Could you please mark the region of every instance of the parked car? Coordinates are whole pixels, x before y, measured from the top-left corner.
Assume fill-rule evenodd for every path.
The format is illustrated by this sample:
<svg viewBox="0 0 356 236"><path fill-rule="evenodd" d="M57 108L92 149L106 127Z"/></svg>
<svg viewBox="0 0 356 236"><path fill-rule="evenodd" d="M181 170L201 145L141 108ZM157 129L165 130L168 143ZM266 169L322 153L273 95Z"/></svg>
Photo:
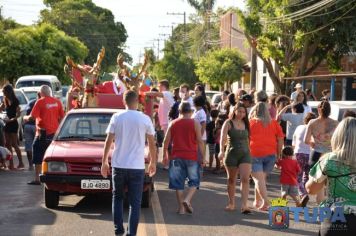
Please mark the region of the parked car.
<svg viewBox="0 0 356 236"><path fill-rule="evenodd" d="M29 101L36 99L37 99L37 93L39 92L40 88L41 87L23 87L25 88L21 88L21 89L24 93L26 97L27 97Z"/></svg>
<svg viewBox="0 0 356 236"><path fill-rule="evenodd" d="M60 99L62 98L62 87L60 82L56 76L52 75L31 75L27 76L23 76L18 79L15 86L17 89L22 88L27 88L27 90L38 91L40 86L44 85L48 85L51 89L52 91L52 96L57 98Z"/></svg>
<svg viewBox="0 0 356 236"><path fill-rule="evenodd" d="M214 94L211 101L211 104L213 108L217 108L218 104L220 103L222 99L221 96L221 92L217 94Z"/></svg>
<svg viewBox="0 0 356 236"><path fill-rule="evenodd" d="M214 91L208 90L206 91L205 92L206 96L210 98L211 100L215 94L221 94L221 92L219 91Z"/></svg>
<svg viewBox="0 0 356 236"><path fill-rule="evenodd" d="M23 118L26 114L26 111L27 105L29 101L25 94L24 93L21 89L14 89L15 94L18 100L19 100L20 112L20 116L18 119L19 128L18 135L20 140L22 140L23 136ZM0 114L0 118L2 119L6 116L6 112L4 111ZM0 92L0 100L2 103L3 99L3 94L1 90Z"/></svg>
<svg viewBox="0 0 356 236"><path fill-rule="evenodd" d="M344 113L347 110L351 110L355 112L356 112L356 101L330 101L331 109L330 119L331 118L340 121L342 120ZM312 108L312 112L316 114L317 116L318 112L317 111L317 107L320 103L320 101L308 101L308 105Z"/></svg>
<svg viewBox="0 0 356 236"><path fill-rule="evenodd" d="M103 149L106 136L106 130L113 113L125 111L119 109L97 108L84 108L82 109L73 109L69 111L61 123L59 128L56 133L52 142L46 151L42 167L42 173L40 176L40 181L45 184L44 189L45 206L49 208L55 208L59 205L60 195L69 194L85 195L93 193L108 193L112 192L112 186L111 177L103 178L100 171L101 167ZM153 191L153 179L146 174L144 182L142 201L142 207L150 207L151 192ZM109 156L109 163L112 157L113 145ZM146 168L148 164L148 160L146 160Z"/></svg>

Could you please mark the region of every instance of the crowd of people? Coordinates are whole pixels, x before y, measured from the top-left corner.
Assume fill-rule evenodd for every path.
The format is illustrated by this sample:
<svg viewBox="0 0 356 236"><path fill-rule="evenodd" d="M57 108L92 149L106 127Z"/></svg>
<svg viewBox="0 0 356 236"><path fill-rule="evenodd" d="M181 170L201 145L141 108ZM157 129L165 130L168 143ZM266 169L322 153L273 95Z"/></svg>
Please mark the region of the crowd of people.
<svg viewBox="0 0 356 236"><path fill-rule="evenodd" d="M27 106L26 110L26 114L23 118L24 122L23 131L23 135L25 150L28 160L28 169L33 170L35 165L35 173L34 180L29 181L28 184L33 185L40 185L39 176L44 155L47 148L51 142L61 120L64 116L64 113L61 101L53 97L51 89L48 85L42 85L37 95L37 99L31 100ZM19 170L24 170L25 168L20 148L19 147L19 136L18 132L19 128L18 118L20 117L20 109L19 102L16 96L13 88L11 84L7 84L2 88L3 94L3 100L0 106L0 112L5 111L6 115L0 121L4 123L0 134L1 138L4 142L0 144L0 169ZM15 168L13 157L13 150L15 150L18 160L18 164Z"/></svg>
<svg viewBox="0 0 356 236"><path fill-rule="evenodd" d="M311 194L316 194L317 203L332 207L333 204L342 202L340 198L346 200L345 212L350 218L355 219L356 207L356 197L354 185L356 167L355 163L356 154L355 149L348 145L356 145L355 113L347 110L344 115L344 120L340 123L330 118L331 108L329 101L330 91L324 90L315 114L307 103L308 99L317 100L308 88L305 92L299 83L295 86L295 90L290 97L284 95L272 94L268 96L265 91L252 91L248 93L241 89L234 93L227 91L221 93L221 102L215 106L209 103L209 98L205 95L204 84L197 83L192 92L186 83L175 89L173 94L170 90L168 81L160 81L159 86L159 91L146 93L148 97L159 98L157 113L159 125L154 126L165 137L163 143L163 157L162 161L169 172L169 188L175 190L178 204L177 213L182 214L193 213L192 201L194 194L199 187L203 169L210 170L217 174L221 173L224 168L227 175L227 193L228 199L225 211L236 211L235 193L236 179L240 178L241 198L241 204L240 213L245 214L250 214L252 209L248 205L249 185L251 176L254 183L255 192L253 207L262 211L268 211L270 204L267 192L267 186L268 176L274 168L280 169L281 197L285 199L289 197L295 201L296 206L306 207ZM332 156L332 161L339 161L342 166L349 166L344 168L340 178L345 176L343 187L347 188L347 180L350 187L338 193L325 184L325 179L334 178L324 171L320 166L325 166L324 159L326 155ZM339 140L338 147L334 149L331 140L341 133L351 132L347 139ZM313 188L314 180L318 182L324 181L324 185L318 185L318 192ZM188 185L188 190L184 195L184 189L186 180ZM352 225L348 224L349 230L355 230ZM333 185L338 186L339 182L335 181Z"/></svg>
<svg viewBox="0 0 356 236"><path fill-rule="evenodd" d="M193 197L199 187L203 172L209 170L216 174L227 172L227 198L226 211L235 211L237 206L235 196L237 179L240 178L241 199L240 210L241 214L249 214L253 211L248 202L250 179L254 182L254 196L253 207L262 211L268 211L270 205L267 188L268 176L274 168L280 169L281 198L291 197L297 206L306 207L311 195L316 195L316 203L329 207L343 206L349 232L355 232L355 227L349 223L355 221L356 207L356 116L353 111L345 111L344 118L340 123L330 118L331 108L329 101L329 91L324 91L315 115L306 101L316 97L308 90L304 91L299 83L295 86L296 90L291 96L272 94L268 96L265 91L252 91L248 93L241 89L233 93L226 90L221 93L221 102L216 105L211 104L203 84L197 83L192 91L187 84L183 84L172 93L168 81L164 80L158 83L158 88L145 93L146 98L153 100L154 108L153 120L137 111L140 96L130 89L124 93L124 103L128 112L114 115L108 126L101 173L106 178L109 174L108 152L115 139L115 149L111 161L113 177L113 203L115 232L120 235L124 230L122 224L122 194L124 187L123 179L134 185L129 191L131 232L136 233L139 215L142 188L138 187L143 180L144 172L143 161L136 156L143 156L145 143L134 144L127 139L128 135L136 135L138 140L143 140L148 137L151 160L149 170L151 177L156 171L156 161L160 160L168 171L169 181L169 188L176 192L178 214L192 214L194 210L192 204ZM39 176L43 155L64 115L61 102L50 96L51 92L49 86L42 86L37 99L31 103L25 117L25 150L27 154L30 169L35 165L35 177L29 184L40 185ZM19 104L11 85L4 85L3 90L4 97L0 110L6 112L4 123L4 144L0 151L2 168L23 169L24 165L19 147L17 118L20 114ZM327 235L334 225L330 222L320 231ZM14 166L12 155L14 149L18 160L18 167ZM157 146L163 148L163 157L158 157ZM189 188L185 193L186 180Z"/></svg>

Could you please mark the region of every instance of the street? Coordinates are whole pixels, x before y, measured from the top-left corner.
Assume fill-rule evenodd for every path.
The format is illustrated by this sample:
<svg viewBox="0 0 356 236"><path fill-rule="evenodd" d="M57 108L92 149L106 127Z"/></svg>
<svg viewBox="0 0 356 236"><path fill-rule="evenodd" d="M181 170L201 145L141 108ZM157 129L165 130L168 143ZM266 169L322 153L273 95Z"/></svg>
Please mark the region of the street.
<svg viewBox="0 0 356 236"><path fill-rule="evenodd" d="M304 223L293 223L293 214L290 214L290 228L283 230L273 230L268 224L268 212L253 211L253 215L242 215L239 211L231 212L223 211L227 201L226 186L226 174L217 175L205 171L201 187L193 199L194 215L177 215L176 210L176 204L175 193L168 189L168 172L159 168L155 177L155 190L152 195L152 206L148 209L142 209L138 235L156 235L160 236L171 235L263 235L271 233L275 235L315 235L319 225ZM61 197L59 208L55 210L47 209L44 205L42 186L31 186L26 184L33 176L33 171L0 171L0 186L1 190L0 199L0 235L113 235L113 225L111 217L111 196L107 195L78 196L70 195ZM269 198L274 198L279 196L280 187L278 182L279 174L275 170L268 179ZM253 196L253 184L250 188L249 202L252 206ZM237 190L237 210L240 206L239 201L240 197L239 190ZM307 206L316 206L314 197L311 197L311 203ZM125 209L125 223L127 219L128 209ZM294 206L293 202L289 202L289 206Z"/></svg>

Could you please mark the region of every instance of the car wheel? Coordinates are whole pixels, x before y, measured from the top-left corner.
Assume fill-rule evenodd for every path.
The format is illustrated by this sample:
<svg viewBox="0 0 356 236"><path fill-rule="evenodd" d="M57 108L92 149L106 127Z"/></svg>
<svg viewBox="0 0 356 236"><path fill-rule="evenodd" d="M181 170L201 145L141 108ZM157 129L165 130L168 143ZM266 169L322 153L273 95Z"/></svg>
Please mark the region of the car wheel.
<svg viewBox="0 0 356 236"><path fill-rule="evenodd" d="M141 207L144 208L149 208L151 205L151 201L152 187L148 188L145 192L142 193L142 200Z"/></svg>
<svg viewBox="0 0 356 236"><path fill-rule="evenodd" d="M59 192L50 190L45 187L44 186L44 190L45 206L48 208L52 208L50 209L56 208L58 207L59 201Z"/></svg>

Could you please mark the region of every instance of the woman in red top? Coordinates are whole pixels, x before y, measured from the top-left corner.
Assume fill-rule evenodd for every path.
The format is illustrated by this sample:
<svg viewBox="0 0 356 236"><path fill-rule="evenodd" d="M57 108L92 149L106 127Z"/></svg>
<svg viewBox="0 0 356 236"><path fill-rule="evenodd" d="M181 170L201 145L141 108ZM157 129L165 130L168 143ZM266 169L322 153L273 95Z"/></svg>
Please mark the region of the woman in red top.
<svg viewBox="0 0 356 236"><path fill-rule="evenodd" d="M178 204L178 208L177 212L180 214L193 213L193 209L191 205L191 200L193 196L200 184L199 165L199 161L204 164L205 160L198 160L198 147L202 154L203 148L203 142L201 136L201 127L198 121L190 118L192 113L190 103L186 102L182 102L179 107L180 116L172 122L169 126L164 140L163 153L163 164L168 165L168 147L171 142L172 148L171 158L169 161L169 188L176 190L176 195ZM188 179L188 190L186 196L184 196L185 179Z"/></svg>
<svg viewBox="0 0 356 236"><path fill-rule="evenodd" d="M283 143L284 134L283 133L281 127L276 120L271 119L266 102L258 102L252 112L250 122L250 146L252 161L252 176L255 183L255 197L254 206L261 210L267 210L269 206L269 203L267 195L266 182L266 177L273 169L276 159L276 155L279 157Z"/></svg>

